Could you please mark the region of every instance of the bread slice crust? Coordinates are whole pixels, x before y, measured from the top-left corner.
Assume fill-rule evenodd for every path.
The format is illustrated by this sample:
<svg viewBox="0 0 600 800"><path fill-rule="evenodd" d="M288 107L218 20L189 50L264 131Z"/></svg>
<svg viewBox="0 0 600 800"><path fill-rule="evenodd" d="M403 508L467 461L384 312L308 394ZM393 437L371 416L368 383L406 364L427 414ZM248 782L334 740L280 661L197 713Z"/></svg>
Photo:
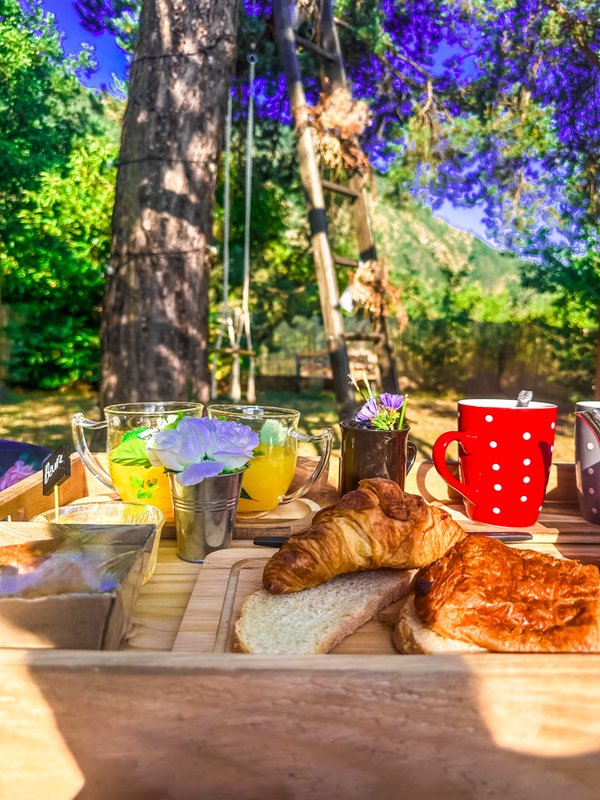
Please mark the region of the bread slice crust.
<svg viewBox="0 0 600 800"><path fill-rule="evenodd" d="M414 594L411 593L401 601L399 608L398 619L393 631L393 644L401 654L458 654L488 652L486 649L471 643L440 635L424 624L416 613L414 602Z"/></svg>
<svg viewBox="0 0 600 800"><path fill-rule="evenodd" d="M382 569L343 575L317 587L287 595L273 595L262 589L246 598L235 626L234 648L237 652L271 654L298 654L327 653L381 610L402 597L409 591L415 570Z"/></svg>

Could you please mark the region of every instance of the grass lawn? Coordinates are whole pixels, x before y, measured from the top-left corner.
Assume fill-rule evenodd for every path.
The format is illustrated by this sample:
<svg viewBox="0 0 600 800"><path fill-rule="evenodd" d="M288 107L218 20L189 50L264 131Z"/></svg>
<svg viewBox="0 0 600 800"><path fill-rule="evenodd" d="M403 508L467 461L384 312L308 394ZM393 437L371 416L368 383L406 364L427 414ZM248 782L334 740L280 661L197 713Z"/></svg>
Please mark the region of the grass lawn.
<svg viewBox="0 0 600 800"><path fill-rule="evenodd" d="M65 442L72 447L70 428L71 417L80 410L92 419L100 419L96 394L86 387L52 392L11 390L5 402L0 405L0 438L20 440L53 448ZM411 428L411 439L417 445L419 459L430 459L433 442L443 432L456 427L456 397L445 397L416 394L408 399L407 418ZM317 433L325 426L335 427L335 452L339 450L339 430L333 394L314 388L299 394L292 392L259 392L258 404L295 408L301 412L301 431ZM559 408L554 455L554 462L572 462L574 458L573 428L574 422L572 405ZM103 441L101 433L91 444L92 449L103 449ZM303 453L317 452L310 444L302 448ZM227 398L218 398L225 403Z"/></svg>

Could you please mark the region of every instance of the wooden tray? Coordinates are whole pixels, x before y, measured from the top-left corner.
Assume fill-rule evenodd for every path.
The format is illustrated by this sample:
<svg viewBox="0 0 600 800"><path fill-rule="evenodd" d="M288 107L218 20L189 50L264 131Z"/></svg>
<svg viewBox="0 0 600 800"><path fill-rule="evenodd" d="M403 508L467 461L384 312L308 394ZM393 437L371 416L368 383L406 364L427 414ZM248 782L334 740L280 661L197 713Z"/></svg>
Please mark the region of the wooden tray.
<svg viewBox="0 0 600 800"><path fill-rule="evenodd" d="M330 800L396 800L400 787L424 800L480 800L491 797L531 800L533 786L547 800L597 800L600 775L600 654L483 654L398 657L394 655L264 656L184 650L167 652L198 576L209 569L177 559L173 540L162 543L156 575L143 588L136 610L141 630L137 648L126 652L0 651L0 681L4 691L0 711L0 747L3 769L0 775L0 797L36 798L44 786L44 797L62 800L85 795L87 800L145 800L149 797L209 797L213 800L292 797L298 800L326 797ZM539 532L545 547L554 539L558 548L587 537L593 543L600 539L600 527L586 524L577 514L574 465L554 465L540 522L552 529ZM0 493L0 518L19 510L26 520L51 506L52 498L44 498L36 476ZM406 488L436 502L447 503L448 492L429 461L413 468ZM192 621L190 613L208 613L214 644L223 598L205 595L205 609L190 606L181 638ZM60 487L62 500L87 494L83 465L78 464L79 488L70 481ZM238 559L268 556L271 551L235 541L231 551ZM310 494L321 505L327 504L323 494ZM336 499L336 486L329 487L329 497ZM332 459L331 477L338 466Z"/></svg>
<svg viewBox="0 0 600 800"><path fill-rule="evenodd" d="M332 457L329 470L312 488L307 497L279 507L265 516L251 519L242 516L237 520L234 532L235 539L251 539L260 534L277 536L288 535L308 527L314 515L319 509L336 501L337 493L338 460ZM26 521L54 507L53 495L45 496L42 491L42 471L37 473L0 492L0 520ZM72 454L71 459L71 475L58 489L60 506L92 499L98 502L105 500L118 500L119 496L95 479L85 467L78 455ZM313 472L316 462L314 458L300 456L290 491L294 491ZM175 538L174 524L167 522L162 530L162 539ZM95 456L101 464L106 464L106 454L96 452Z"/></svg>
<svg viewBox="0 0 600 800"><path fill-rule="evenodd" d="M247 596L261 588L264 565L276 549L248 547L219 551L211 554L201 568L173 647L174 651L191 651L201 653L233 653L234 627L243 603ZM398 603L389 606L338 645L330 654L384 655L396 652L391 641L391 629L394 625ZM571 558L600 567L600 539L591 534L563 535L554 531L534 531L534 541L510 545L519 548L532 549L558 557Z"/></svg>

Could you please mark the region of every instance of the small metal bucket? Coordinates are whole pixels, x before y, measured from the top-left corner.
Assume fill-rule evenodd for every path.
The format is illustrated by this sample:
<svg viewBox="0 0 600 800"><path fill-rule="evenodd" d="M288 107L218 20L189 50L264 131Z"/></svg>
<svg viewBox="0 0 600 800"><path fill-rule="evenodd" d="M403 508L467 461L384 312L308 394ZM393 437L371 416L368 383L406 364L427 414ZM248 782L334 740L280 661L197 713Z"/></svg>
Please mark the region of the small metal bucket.
<svg viewBox="0 0 600 800"><path fill-rule="evenodd" d="M207 478L198 484L183 487L177 480L174 474L170 474L170 481L175 521L177 544L177 555L183 560L202 563L209 553L229 546L232 538L243 476L242 472Z"/></svg>

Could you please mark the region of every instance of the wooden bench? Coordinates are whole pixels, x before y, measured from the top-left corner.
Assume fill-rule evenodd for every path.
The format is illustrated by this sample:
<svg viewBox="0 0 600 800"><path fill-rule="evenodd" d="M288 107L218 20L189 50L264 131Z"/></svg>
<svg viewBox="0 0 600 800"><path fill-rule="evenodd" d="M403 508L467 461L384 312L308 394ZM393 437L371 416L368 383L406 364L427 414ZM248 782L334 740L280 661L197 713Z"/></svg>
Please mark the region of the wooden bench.
<svg viewBox="0 0 600 800"><path fill-rule="evenodd" d="M329 354L326 352L296 353L295 387L298 394L302 391L303 380L332 380L333 376ZM378 385L380 381L380 372L377 357L372 351L362 350L349 350L348 355L351 373L359 377L366 373L368 380Z"/></svg>

